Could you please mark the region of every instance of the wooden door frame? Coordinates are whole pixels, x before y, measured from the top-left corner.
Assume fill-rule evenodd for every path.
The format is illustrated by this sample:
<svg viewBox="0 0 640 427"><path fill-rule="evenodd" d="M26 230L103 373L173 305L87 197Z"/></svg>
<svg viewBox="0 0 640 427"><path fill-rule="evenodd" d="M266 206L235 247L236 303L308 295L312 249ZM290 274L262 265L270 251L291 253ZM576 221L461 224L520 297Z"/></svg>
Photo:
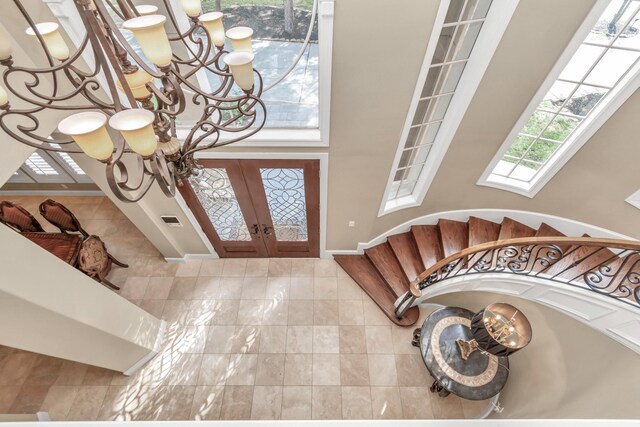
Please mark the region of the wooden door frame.
<svg viewBox="0 0 640 427"><path fill-rule="evenodd" d="M217 150L198 152L195 156L196 159L235 159L241 160L248 159L282 159L319 160L320 164L320 258L330 259L332 255L327 252L326 246L328 191L328 172L329 164L328 153L324 152L293 153L291 152L221 152ZM180 203L181 207L204 243L211 251L210 255L215 258L219 257L217 253L186 203Z"/></svg>

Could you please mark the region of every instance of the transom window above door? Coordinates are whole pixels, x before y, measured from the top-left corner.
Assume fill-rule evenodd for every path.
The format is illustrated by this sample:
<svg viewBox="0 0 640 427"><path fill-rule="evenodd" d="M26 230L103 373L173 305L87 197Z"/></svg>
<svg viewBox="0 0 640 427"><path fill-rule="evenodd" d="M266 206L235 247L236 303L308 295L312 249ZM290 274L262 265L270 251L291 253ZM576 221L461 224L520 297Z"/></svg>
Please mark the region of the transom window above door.
<svg viewBox="0 0 640 427"><path fill-rule="evenodd" d="M262 74L265 90L264 100L268 110L265 128L319 128L319 98L318 94L319 82L318 17L314 7L314 0L202 0L204 12L219 11L224 12L224 23L226 28L241 26L253 28L252 44L255 55L254 66ZM208 78L212 79L217 77L211 73ZM229 40L225 49L230 50Z"/></svg>
<svg viewBox="0 0 640 427"><path fill-rule="evenodd" d="M245 140L252 146L328 146L330 106L334 0L202 0L202 12L222 11L225 30L240 26L253 28L252 46L255 57L252 65L263 76L264 90L261 98L266 104L267 114L264 129ZM85 30L72 0L46 1L71 40L81 40ZM182 122L176 125L177 139L184 139L198 119L196 112L191 116L187 107ZM190 24L178 1L169 1L171 12L176 18L179 29L187 31ZM197 83L203 90L219 86L212 81L219 76L203 70L194 76ZM122 34L144 60L144 56L132 34L122 28ZM114 8L108 8L116 24L121 25L123 20L117 16L118 5L116 0L107 0ZM158 14L169 15L162 2L157 2ZM225 50L232 51L228 38L225 44ZM184 93L189 97L194 94Z"/></svg>

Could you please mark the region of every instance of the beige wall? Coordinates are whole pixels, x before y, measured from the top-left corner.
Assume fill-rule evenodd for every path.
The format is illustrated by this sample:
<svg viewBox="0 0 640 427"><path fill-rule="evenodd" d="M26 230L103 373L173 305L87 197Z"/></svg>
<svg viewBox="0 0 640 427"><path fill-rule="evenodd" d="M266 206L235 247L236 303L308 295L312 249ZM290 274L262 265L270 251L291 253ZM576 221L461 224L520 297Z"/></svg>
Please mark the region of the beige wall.
<svg viewBox="0 0 640 427"><path fill-rule="evenodd" d="M124 372L153 349L159 331L160 321L143 310L47 252L43 249L4 226L0 226L0 258L2 262L2 273L0 277L0 344Z"/></svg>
<svg viewBox="0 0 640 427"><path fill-rule="evenodd" d="M637 380L637 375L630 375L640 363L640 355L581 323L545 306L526 300L483 292L466 292L437 297L429 301L450 306L458 306L477 311L491 303L498 302L510 303L522 310L531 322L534 336L528 347L509 357L510 369L509 379L498 400L504 407L503 414L493 414L494 418L583 418L640 419L640 408L631 396L640 396L640 384Z"/></svg>
<svg viewBox="0 0 640 427"><path fill-rule="evenodd" d="M637 138L636 112L640 106L640 95L634 95L533 199L497 189L477 186L476 182L504 140L591 7L594 1L521 0L518 7L457 132L422 206L376 218L406 113L406 108L414 87L424 46L410 45L402 52L413 57L391 73L383 73L373 82L367 81L370 92L365 103L358 98L361 78L352 83L356 89L338 90L346 73L339 64L347 48L340 41L348 30L343 25L343 7L336 12L336 48L334 52L334 89L333 93L328 246L332 249L354 249L358 242L365 242L396 225L416 217L445 210L483 208L505 208L538 211L583 221L640 238L637 222L640 213L623 200L640 187L636 165L640 149L633 141ZM430 14L422 12L430 1L411 5L414 17L423 19L421 25L410 20L389 19L404 28L404 33L413 33L424 42ZM382 48L377 54L368 52L360 57L380 61L388 52ZM401 80L389 94L385 89L391 76ZM347 227L348 220L355 220L358 226L353 229ZM354 2L337 2L350 9ZM354 33L367 33L361 28L355 28ZM358 49L353 49L352 55L359 55ZM343 68L353 68L348 61Z"/></svg>

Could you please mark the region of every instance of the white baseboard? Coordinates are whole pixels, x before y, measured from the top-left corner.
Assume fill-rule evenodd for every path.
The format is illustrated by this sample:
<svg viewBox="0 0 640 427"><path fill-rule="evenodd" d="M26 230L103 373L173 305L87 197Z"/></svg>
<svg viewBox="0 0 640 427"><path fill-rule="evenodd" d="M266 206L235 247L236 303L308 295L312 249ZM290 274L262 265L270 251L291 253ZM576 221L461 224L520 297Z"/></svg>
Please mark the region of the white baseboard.
<svg viewBox="0 0 640 427"><path fill-rule="evenodd" d="M196 260L200 260L217 259L219 258L217 254L213 253L214 254L185 254L185 256L181 258L177 257L165 257L165 260L167 263L174 264L186 263L187 261Z"/></svg>
<svg viewBox="0 0 640 427"><path fill-rule="evenodd" d="M50 417L48 412L41 411L36 413L37 418L39 422L47 422L51 421Z"/></svg>
<svg viewBox="0 0 640 427"><path fill-rule="evenodd" d="M363 253L357 250L327 250L323 252L327 255L327 258L331 258L335 255L356 255L361 254Z"/></svg>
<svg viewBox="0 0 640 427"><path fill-rule="evenodd" d="M156 339L152 350L135 363L135 364L125 371L123 373L124 375L129 376L135 373L154 357L158 354L161 348L167 326L167 322L165 320L161 320L160 325Z"/></svg>

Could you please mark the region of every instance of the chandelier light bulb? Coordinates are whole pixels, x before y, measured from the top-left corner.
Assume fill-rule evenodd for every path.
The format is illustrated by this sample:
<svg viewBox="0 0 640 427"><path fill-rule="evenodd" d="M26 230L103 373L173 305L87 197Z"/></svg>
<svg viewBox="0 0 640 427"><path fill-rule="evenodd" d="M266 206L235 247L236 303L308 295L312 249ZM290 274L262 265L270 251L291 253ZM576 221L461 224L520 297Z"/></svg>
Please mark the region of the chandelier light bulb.
<svg viewBox="0 0 640 427"><path fill-rule="evenodd" d="M248 27L241 26L229 29L226 33L226 37L230 39L234 51L239 52L247 52L252 53L252 40L253 30Z"/></svg>
<svg viewBox="0 0 640 427"><path fill-rule="evenodd" d="M164 26L167 17L160 15L147 15L130 19L123 22L122 27L132 31L145 56L158 67L165 67L171 64L172 54L171 46L166 32Z"/></svg>
<svg viewBox="0 0 640 427"><path fill-rule="evenodd" d="M157 140L152 125L156 116L150 111L138 108L121 111L113 115L109 120L109 125L114 129L120 132L131 149L142 156L147 157L151 156L155 151L157 147Z"/></svg>
<svg viewBox="0 0 640 427"><path fill-rule="evenodd" d="M69 48L59 32L59 24L52 22L45 22L34 25L39 33L40 33L49 52L52 57L61 61L68 59L69 55ZM37 37L36 31L31 26L24 31L31 36Z"/></svg>
<svg viewBox="0 0 640 427"><path fill-rule="evenodd" d="M0 28L0 60L5 60L10 58L12 54L12 49L10 40L8 34L4 30Z"/></svg>
<svg viewBox="0 0 640 427"><path fill-rule="evenodd" d="M0 85L0 107L3 107L7 105L8 103L8 97L7 93L4 88Z"/></svg>
<svg viewBox="0 0 640 427"><path fill-rule="evenodd" d="M212 42L214 45L220 48L224 46L225 40L225 34L223 22L222 20L223 16L223 12L210 12L202 15L198 18L201 23L208 32Z"/></svg>
<svg viewBox="0 0 640 427"><path fill-rule="evenodd" d="M127 74L124 75L127 84L131 90L134 97L138 100L146 99L151 96L151 93L145 85L153 81L153 77L145 71L141 69L139 69L133 73ZM120 91L124 92L124 90L122 83L118 79L116 85Z"/></svg>
<svg viewBox="0 0 640 427"><path fill-rule="evenodd" d="M247 52L232 52L223 57L224 62L229 66L236 84L242 89L249 92L253 87L254 83L253 65L252 62L255 54Z"/></svg>
<svg viewBox="0 0 640 427"><path fill-rule="evenodd" d="M137 12L140 16L145 16L157 14L159 8L153 5L137 5L139 6L135 6L135 8Z"/></svg>
<svg viewBox="0 0 640 427"><path fill-rule="evenodd" d="M105 126L107 119L106 115L96 112L82 112L70 116L64 119L59 123L58 128L60 132L73 138L78 145L88 156L101 161L107 161L111 156L113 152L113 143L107 131Z"/></svg>
<svg viewBox="0 0 640 427"><path fill-rule="evenodd" d="M180 0L180 4L185 13L190 17L194 18L199 16L202 12L201 0Z"/></svg>

